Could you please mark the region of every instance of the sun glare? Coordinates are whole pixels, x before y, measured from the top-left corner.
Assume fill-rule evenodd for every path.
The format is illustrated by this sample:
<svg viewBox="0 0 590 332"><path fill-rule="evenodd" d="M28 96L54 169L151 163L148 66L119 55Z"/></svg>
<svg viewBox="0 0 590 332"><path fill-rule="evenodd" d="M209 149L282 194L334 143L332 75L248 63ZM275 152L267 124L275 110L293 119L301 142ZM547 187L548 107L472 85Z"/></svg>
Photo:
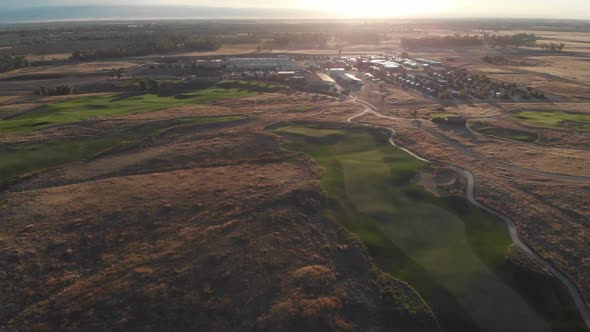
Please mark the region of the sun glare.
<svg viewBox="0 0 590 332"><path fill-rule="evenodd" d="M306 8L316 8L333 13L335 16L346 17L398 17L425 16L438 10L442 9L443 4L449 5L449 1L425 0L406 0L402 1L390 0L330 0L318 1L304 0Z"/></svg>

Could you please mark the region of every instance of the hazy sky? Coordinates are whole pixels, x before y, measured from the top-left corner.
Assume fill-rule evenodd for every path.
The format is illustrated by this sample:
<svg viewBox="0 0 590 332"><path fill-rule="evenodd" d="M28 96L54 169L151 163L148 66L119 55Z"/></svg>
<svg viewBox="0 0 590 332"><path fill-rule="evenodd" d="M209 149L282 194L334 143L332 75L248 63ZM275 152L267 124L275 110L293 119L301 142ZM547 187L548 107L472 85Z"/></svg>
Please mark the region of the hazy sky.
<svg viewBox="0 0 590 332"><path fill-rule="evenodd" d="M486 1L476 0L334 0L249 0L245 1L239 0L1 0L3 7L21 8L31 6L103 4L132 4L187 5L221 7L240 7L295 8L316 9L324 11L328 10L333 12L335 16L362 17L506 17L565 18L590 19L590 0L491 0Z"/></svg>

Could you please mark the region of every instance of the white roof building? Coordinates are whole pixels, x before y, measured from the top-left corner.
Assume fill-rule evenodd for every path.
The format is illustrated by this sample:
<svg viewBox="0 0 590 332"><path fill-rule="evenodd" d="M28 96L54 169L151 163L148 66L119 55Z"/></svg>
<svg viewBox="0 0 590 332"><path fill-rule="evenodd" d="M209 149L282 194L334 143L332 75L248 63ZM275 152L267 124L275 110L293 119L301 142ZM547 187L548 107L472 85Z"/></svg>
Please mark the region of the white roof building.
<svg viewBox="0 0 590 332"><path fill-rule="evenodd" d="M295 71L300 69L298 65L294 62L287 58L229 58L227 61L227 66L229 70L238 71L266 71L270 70L277 71Z"/></svg>

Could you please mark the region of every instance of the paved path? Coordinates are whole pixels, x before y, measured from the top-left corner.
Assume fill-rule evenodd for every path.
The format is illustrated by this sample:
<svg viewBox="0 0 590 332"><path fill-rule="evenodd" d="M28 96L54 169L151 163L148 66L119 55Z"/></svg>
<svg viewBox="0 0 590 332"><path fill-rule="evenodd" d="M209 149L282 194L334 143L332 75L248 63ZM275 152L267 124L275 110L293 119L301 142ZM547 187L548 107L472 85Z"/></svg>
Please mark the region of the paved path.
<svg viewBox="0 0 590 332"><path fill-rule="evenodd" d="M539 177L561 181L565 181L590 184L590 177L584 176L547 172L506 163L491 159L450 138L438 131L429 129L423 126L422 129L465 155L497 168L502 168L513 172L520 173L532 176ZM404 118L383 115L378 112L376 107L366 102L356 99L355 100L356 102L361 104L365 107L364 111L349 118L348 121L349 122L356 118L366 114L371 114L382 118L408 122L415 121Z"/></svg>

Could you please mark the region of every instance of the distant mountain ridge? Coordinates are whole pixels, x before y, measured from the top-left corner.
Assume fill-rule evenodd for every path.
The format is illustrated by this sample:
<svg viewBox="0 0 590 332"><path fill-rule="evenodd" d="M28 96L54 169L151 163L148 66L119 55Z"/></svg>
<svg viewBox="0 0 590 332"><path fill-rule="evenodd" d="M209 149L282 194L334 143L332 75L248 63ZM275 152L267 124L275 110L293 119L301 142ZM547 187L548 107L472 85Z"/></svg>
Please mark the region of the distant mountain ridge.
<svg viewBox="0 0 590 332"><path fill-rule="evenodd" d="M76 5L72 6L36 6L25 8L10 8L0 11L0 23L59 21L86 20L148 19L173 19L236 18L313 18L326 17L326 13L299 9L255 8L235 8L180 6L130 5L119 6L111 5L100 6L93 5Z"/></svg>

